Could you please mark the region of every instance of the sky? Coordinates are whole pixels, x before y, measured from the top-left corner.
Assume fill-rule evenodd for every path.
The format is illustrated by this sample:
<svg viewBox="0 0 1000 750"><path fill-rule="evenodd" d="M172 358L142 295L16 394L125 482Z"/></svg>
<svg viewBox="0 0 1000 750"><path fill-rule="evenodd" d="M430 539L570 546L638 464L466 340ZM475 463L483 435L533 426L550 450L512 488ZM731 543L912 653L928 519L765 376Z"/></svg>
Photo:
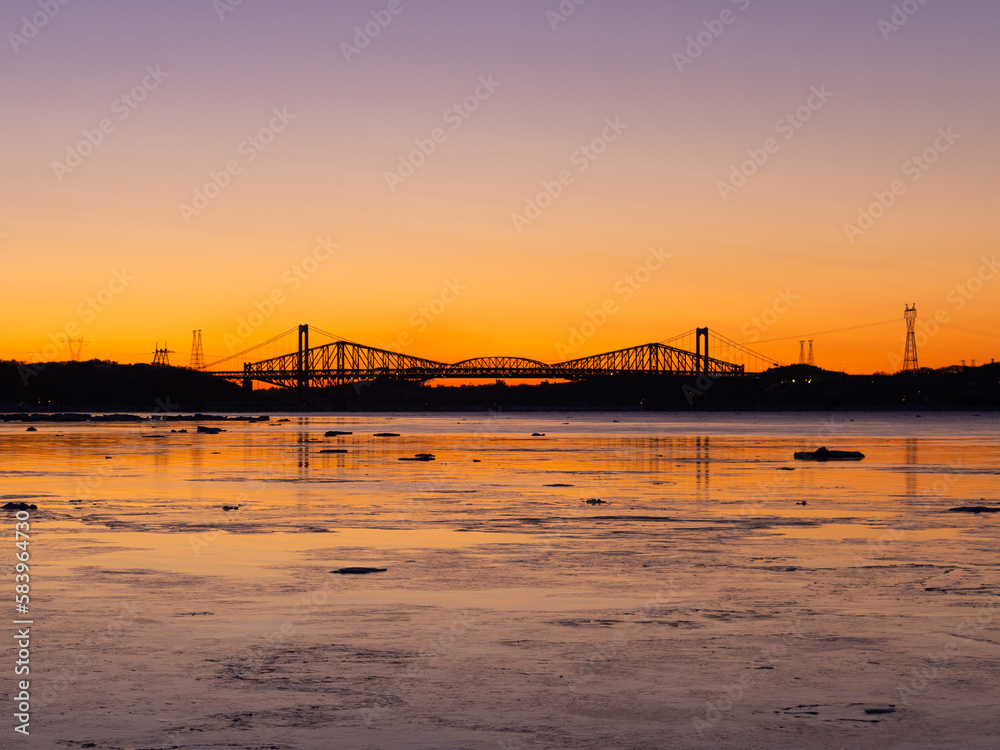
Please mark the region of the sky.
<svg viewBox="0 0 1000 750"><path fill-rule="evenodd" d="M0 133L1 359L68 359L67 336L85 339L83 357L148 363L157 344L171 347L173 364L187 364L193 328L202 330L207 360L221 359L304 322L357 342L444 361L510 354L551 362L657 341L704 325L781 363L798 361L800 339L813 340L817 365L850 372L894 371L902 366L905 304L917 304L919 364L936 368L1000 354L997 177L1000 173L999 6L994 0L816 1L790 0L390 0L329 2L245 0L9 0L0 7Z"/></svg>

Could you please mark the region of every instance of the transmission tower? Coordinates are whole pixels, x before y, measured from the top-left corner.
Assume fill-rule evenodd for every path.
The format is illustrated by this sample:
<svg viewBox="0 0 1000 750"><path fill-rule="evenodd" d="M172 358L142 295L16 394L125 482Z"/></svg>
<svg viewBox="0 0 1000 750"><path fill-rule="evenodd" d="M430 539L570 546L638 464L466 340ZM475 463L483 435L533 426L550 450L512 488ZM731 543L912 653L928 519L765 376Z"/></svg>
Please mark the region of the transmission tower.
<svg viewBox="0 0 1000 750"><path fill-rule="evenodd" d="M170 367L169 354L176 353L172 350L169 350L165 341L164 348L160 349L157 342L155 348L153 363L154 366Z"/></svg>
<svg viewBox="0 0 1000 750"><path fill-rule="evenodd" d="M915 302L912 306L905 305L904 319L907 326L907 330L904 356L903 371L917 372L918 368L918 363L915 330L915 323L917 314Z"/></svg>
<svg viewBox="0 0 1000 750"><path fill-rule="evenodd" d="M808 345L809 343L808 354L808 365L815 366L815 360L813 346L813 340L809 340Z"/></svg>
<svg viewBox="0 0 1000 750"><path fill-rule="evenodd" d="M72 361L79 362L81 359L83 347L88 342L82 338L68 338L68 343L70 351L70 356Z"/></svg>
<svg viewBox="0 0 1000 750"><path fill-rule="evenodd" d="M799 364L804 365L807 363L805 351L805 340L800 340L800 347Z"/></svg>
<svg viewBox="0 0 1000 750"><path fill-rule="evenodd" d="M189 365L190 369L202 370L205 366L204 355L202 341L202 330L193 330L191 354Z"/></svg>

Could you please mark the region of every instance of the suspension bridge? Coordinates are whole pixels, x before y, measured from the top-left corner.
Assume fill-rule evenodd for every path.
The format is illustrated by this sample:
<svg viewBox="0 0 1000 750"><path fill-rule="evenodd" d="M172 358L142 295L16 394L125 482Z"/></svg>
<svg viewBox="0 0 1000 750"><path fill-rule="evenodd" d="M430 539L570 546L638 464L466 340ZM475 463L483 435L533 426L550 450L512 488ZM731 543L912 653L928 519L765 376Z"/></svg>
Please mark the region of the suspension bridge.
<svg viewBox="0 0 1000 750"><path fill-rule="evenodd" d="M309 325L300 325L251 348L212 363L200 369L217 377L242 384L245 389L252 390L255 383L294 389L325 388L372 381L424 382L441 379L510 379L578 381L604 377L650 375L737 377L781 364L705 328L698 328L669 340L553 363L513 356L492 356L447 363L355 343Z"/></svg>

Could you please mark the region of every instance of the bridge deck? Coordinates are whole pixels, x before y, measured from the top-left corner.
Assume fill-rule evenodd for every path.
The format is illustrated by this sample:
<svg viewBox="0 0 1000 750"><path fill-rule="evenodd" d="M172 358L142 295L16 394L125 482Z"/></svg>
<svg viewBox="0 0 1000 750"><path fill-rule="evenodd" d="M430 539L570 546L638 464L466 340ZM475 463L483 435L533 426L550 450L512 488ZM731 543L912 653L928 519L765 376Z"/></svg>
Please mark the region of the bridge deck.
<svg viewBox="0 0 1000 750"><path fill-rule="evenodd" d="M440 379L520 379L575 380L632 375L736 376L744 374L743 366L712 358L701 352L694 353L661 344L649 344L553 364L517 357L484 357L448 364L344 341L309 348L307 333L300 331L299 351L256 362L245 362L243 370L222 370L211 373L216 376L249 384L254 381L286 387L323 387L383 379L418 382Z"/></svg>

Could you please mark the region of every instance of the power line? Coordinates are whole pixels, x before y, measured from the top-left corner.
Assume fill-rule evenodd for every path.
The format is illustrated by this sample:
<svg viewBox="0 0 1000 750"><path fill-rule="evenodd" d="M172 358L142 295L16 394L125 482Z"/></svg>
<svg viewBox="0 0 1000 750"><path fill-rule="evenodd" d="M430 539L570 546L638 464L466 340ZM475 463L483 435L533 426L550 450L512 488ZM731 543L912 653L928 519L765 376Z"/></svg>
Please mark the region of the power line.
<svg viewBox="0 0 1000 750"><path fill-rule="evenodd" d="M801 340L813 336L818 336L872 327L894 323L898 323L897 319L855 326L831 330L797 335L761 341L751 342L755 345L766 343L771 343L792 340Z"/></svg>
<svg viewBox="0 0 1000 750"><path fill-rule="evenodd" d="M1000 334L980 331L962 326L952 323L944 324L944 327L951 328L982 336L997 338L1000 338Z"/></svg>

